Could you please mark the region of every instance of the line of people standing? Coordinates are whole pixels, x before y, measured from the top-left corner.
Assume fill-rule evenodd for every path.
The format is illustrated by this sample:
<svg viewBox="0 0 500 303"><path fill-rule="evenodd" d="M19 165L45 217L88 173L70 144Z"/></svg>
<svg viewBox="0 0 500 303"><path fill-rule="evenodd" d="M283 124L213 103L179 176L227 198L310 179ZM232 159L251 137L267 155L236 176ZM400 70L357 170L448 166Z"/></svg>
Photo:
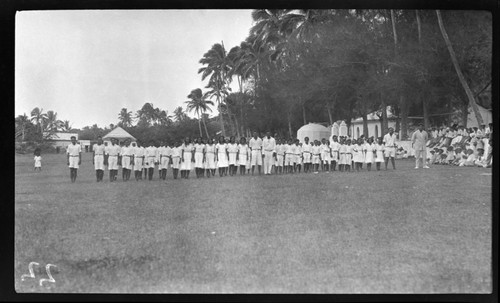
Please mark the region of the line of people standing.
<svg viewBox="0 0 500 303"><path fill-rule="evenodd" d="M110 145L105 145L100 136L93 148L93 164L95 168L97 182L103 182L105 168L109 169L109 182L116 182L120 166L122 170L122 180L129 181L132 170L137 181L144 179L152 180L156 168L160 180L166 180L168 168L172 168L174 180L179 177L187 180L193 167L197 177L214 177L217 170L220 177L238 174L254 174L256 166L259 174L265 175L303 172L317 174L321 170L328 173L337 169L341 171L362 170L364 163L370 171L373 163L378 171L383 162L386 170L390 159L395 170L396 135L391 127L389 133L375 142L374 138L352 140L348 138L333 136L331 142L325 138L311 142L307 136L302 144L298 139L274 139L268 131L262 139L254 132L248 143L245 137L237 141L234 136L229 138L219 137L217 142L213 139L196 138L193 143L189 137L173 146L161 141L159 148L151 144L147 148L127 139L121 147L116 139L112 139ZM81 147L72 136L72 142L67 149L68 161L72 182L76 181L76 171L81 163Z"/></svg>

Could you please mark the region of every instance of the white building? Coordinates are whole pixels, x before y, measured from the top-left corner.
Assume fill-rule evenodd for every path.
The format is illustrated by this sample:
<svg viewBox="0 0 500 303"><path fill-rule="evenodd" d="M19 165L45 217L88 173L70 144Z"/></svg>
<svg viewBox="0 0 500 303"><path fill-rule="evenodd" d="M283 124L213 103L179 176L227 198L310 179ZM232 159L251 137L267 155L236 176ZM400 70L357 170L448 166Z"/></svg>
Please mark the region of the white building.
<svg viewBox="0 0 500 303"><path fill-rule="evenodd" d="M297 140L298 138L301 143L304 143L304 139L305 137L309 137L309 142L311 142L315 140L320 140L324 138L327 139L330 137L331 133L330 129L320 124L314 123L308 123L308 124L301 127L297 132Z"/></svg>
<svg viewBox="0 0 500 303"><path fill-rule="evenodd" d="M364 137L375 137L373 138L383 137L385 134L382 133L382 125L380 120L378 116L377 117L377 112L373 112L367 115L368 135ZM349 131L350 136L354 139L358 139L363 133L363 121L362 117L358 117L360 118L352 119ZM398 118L392 113L390 106L388 106L387 114L388 124L388 128L392 127L396 131L396 122ZM402 134L397 134L400 139Z"/></svg>
<svg viewBox="0 0 500 303"><path fill-rule="evenodd" d="M65 152L66 147L71 143L71 137L75 135L77 142L78 140L78 133L73 133L57 132L53 134L46 140L51 143L58 153L62 151L63 152Z"/></svg>

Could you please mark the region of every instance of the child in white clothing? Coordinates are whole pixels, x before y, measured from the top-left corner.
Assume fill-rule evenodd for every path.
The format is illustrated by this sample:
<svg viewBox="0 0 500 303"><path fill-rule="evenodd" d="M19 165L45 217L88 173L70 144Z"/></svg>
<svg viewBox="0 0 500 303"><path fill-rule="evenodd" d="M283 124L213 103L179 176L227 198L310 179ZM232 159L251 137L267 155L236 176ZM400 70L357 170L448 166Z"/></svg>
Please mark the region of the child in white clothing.
<svg viewBox="0 0 500 303"><path fill-rule="evenodd" d="M36 171L38 167L40 173L41 170L41 162L42 158L41 156L41 152L40 148L36 148L34 154L34 171Z"/></svg>

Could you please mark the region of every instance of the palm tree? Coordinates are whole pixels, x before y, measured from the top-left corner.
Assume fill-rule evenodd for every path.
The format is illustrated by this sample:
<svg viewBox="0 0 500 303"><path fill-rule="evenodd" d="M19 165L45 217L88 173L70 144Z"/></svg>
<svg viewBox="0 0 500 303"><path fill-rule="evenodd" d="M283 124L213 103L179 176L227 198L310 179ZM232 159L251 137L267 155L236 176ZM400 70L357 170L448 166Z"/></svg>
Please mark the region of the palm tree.
<svg viewBox="0 0 500 303"><path fill-rule="evenodd" d="M174 115L176 119L176 121L180 123L180 122L184 121L184 120L186 116L182 107L180 106L174 110Z"/></svg>
<svg viewBox="0 0 500 303"><path fill-rule="evenodd" d="M64 120L63 122L62 120L61 126L61 130L65 132L69 132L72 128L71 124L70 126L70 121L68 120Z"/></svg>
<svg viewBox="0 0 500 303"><path fill-rule="evenodd" d="M449 52L452 61L458 77L464 89L469 100L469 103L473 110L477 120L479 126L484 123L473 94L470 88L465 79L457 60L456 55L450 41L447 33L444 27L440 11L436 9L436 12L440 29L442 35Z"/></svg>
<svg viewBox="0 0 500 303"><path fill-rule="evenodd" d="M205 87L211 89L208 93L209 97L215 96L218 104L220 122L222 134L225 136L225 131L224 127L223 116L220 111L220 107L228 93L226 92L231 89L227 86L230 81L229 72L231 68L230 60L227 56L226 51L223 44L215 43L208 52L204 54L202 59L198 62L206 66L199 69L198 72L202 74L202 82L210 75L209 84Z"/></svg>
<svg viewBox="0 0 500 303"><path fill-rule="evenodd" d="M31 112L31 122L37 126L38 128L39 133L41 134L44 126L47 120L47 115L44 113L42 108L35 107Z"/></svg>
<svg viewBox="0 0 500 303"><path fill-rule="evenodd" d="M196 88L198 89L193 89L187 97L191 99L191 100L186 101L188 111L192 111L194 110L198 117L198 122L199 126L200 136L202 136L202 132L201 127L200 120L203 120L203 122L207 137L210 138L206 125L205 120L200 118L200 113L203 114L207 111L212 111L209 105L215 105L212 101L206 99L208 93L203 94L201 88Z"/></svg>
<svg viewBox="0 0 500 303"><path fill-rule="evenodd" d="M62 123L62 121L57 119L57 113L51 110L49 111L48 111L46 115L47 115L46 131L51 132L56 132L60 127Z"/></svg>
<svg viewBox="0 0 500 303"><path fill-rule="evenodd" d="M132 124L132 111L128 111L127 108L122 108L119 114L119 119L122 126L126 127L130 127Z"/></svg>
<svg viewBox="0 0 500 303"><path fill-rule="evenodd" d="M160 125L165 126L171 125L172 121L172 116L168 114L168 111L163 110L159 112L158 116L158 120Z"/></svg>
<svg viewBox="0 0 500 303"><path fill-rule="evenodd" d="M17 133L18 134L22 137L22 141L26 140L25 139L26 131L27 126L29 125L30 121L29 117L25 114L22 115L20 115L15 119L16 129L18 129L16 132L16 138L18 137Z"/></svg>
<svg viewBox="0 0 500 303"><path fill-rule="evenodd" d="M150 126L151 122L155 121L156 119L156 111L152 103L145 103L141 109L137 111L136 117L139 121L138 120L138 125L146 126Z"/></svg>

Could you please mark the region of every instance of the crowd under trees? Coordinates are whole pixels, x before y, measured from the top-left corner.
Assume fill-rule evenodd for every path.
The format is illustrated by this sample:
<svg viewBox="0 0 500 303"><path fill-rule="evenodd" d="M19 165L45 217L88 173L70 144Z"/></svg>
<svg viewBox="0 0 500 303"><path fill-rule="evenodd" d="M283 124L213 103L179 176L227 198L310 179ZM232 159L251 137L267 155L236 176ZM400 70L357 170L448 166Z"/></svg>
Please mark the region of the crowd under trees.
<svg viewBox="0 0 500 303"><path fill-rule="evenodd" d="M387 10L275 10L261 9L252 11L253 25L247 38L238 45L226 50L223 42L216 43L198 60L201 66L198 72L203 80L209 80L205 90L193 88L184 101L186 108L178 107L170 114L148 102L134 113L123 107L118 114L118 125L143 142L152 142L158 139L176 141L186 136L211 138L219 134L226 136L250 136L252 131L262 132L270 130L284 137L294 137L298 128L309 122L319 122L328 125L342 119L349 125L352 118L363 117L363 134L368 134L367 114L377 112L383 133L388 129L387 108L398 118L397 128L404 136L410 127L409 118L420 118L426 128L450 123L451 113L460 112L460 125L466 126L469 106L473 108L478 124L484 124L476 104L491 108L492 19L491 13L483 11ZM69 121L57 121L57 113L35 108L29 118L25 115L16 117L16 140L41 142L54 131L72 131ZM116 125L101 128L94 124L77 131L80 139L95 140L97 136L105 134ZM216 109L218 113L212 119L207 115ZM230 87L235 80L238 91L232 91ZM190 118L187 113L193 113L196 118ZM173 100L165 100L166 105Z"/></svg>

